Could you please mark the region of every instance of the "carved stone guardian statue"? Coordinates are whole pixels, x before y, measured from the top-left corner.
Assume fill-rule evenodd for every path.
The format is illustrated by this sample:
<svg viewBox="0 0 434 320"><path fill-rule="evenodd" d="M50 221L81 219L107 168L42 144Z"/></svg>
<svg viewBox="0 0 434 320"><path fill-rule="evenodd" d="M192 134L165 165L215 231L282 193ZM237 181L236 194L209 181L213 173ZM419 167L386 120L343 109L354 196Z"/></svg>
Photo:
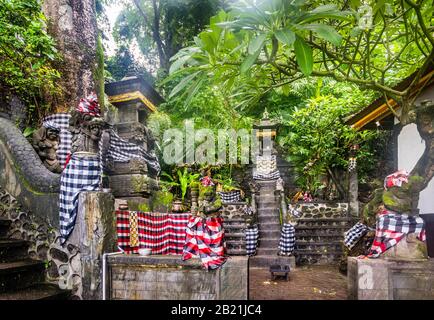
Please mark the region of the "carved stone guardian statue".
<svg viewBox="0 0 434 320"><path fill-rule="evenodd" d="M58 147L59 149L60 140L59 136L60 130L51 123L46 121L41 128L34 132L32 139L32 143L34 148L38 154L42 161L45 167L52 172L57 173L62 173L62 168L56 154Z"/></svg>

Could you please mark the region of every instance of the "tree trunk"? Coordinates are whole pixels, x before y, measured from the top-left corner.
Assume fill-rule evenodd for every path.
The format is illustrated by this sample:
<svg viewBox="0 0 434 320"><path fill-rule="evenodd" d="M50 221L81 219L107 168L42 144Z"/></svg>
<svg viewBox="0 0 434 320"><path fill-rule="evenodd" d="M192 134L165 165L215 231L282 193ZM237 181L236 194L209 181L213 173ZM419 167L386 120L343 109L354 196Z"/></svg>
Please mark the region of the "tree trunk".
<svg viewBox="0 0 434 320"><path fill-rule="evenodd" d="M44 13L48 19L48 33L55 38L58 49L63 57L63 61L56 67L61 72L62 76L60 84L62 88L63 95L58 103L57 111L67 111L75 108L81 98L96 90L95 85L96 80L94 74L97 67L96 55L97 41L97 26L94 0L43 0L43 9Z"/></svg>
<svg viewBox="0 0 434 320"><path fill-rule="evenodd" d="M425 142L425 150L423 154L412 171L410 175L418 175L424 178L420 191L426 188L429 183L434 175L434 106L434 102L431 101L415 107L416 115L416 122L419 133L421 137Z"/></svg>

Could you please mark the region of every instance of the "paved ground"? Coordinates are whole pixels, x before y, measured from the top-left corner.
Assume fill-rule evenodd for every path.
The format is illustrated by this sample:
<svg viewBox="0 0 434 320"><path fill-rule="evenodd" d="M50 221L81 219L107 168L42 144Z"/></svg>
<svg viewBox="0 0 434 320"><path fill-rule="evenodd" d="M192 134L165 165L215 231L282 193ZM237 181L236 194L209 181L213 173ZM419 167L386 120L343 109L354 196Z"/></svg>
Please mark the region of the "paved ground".
<svg viewBox="0 0 434 320"><path fill-rule="evenodd" d="M290 279L287 283L283 278L272 282L268 269L260 268L251 268L249 277L250 279L250 299L253 300L347 300L347 278L338 271L337 267L333 266L307 266L305 267L299 267L293 270L290 274Z"/></svg>

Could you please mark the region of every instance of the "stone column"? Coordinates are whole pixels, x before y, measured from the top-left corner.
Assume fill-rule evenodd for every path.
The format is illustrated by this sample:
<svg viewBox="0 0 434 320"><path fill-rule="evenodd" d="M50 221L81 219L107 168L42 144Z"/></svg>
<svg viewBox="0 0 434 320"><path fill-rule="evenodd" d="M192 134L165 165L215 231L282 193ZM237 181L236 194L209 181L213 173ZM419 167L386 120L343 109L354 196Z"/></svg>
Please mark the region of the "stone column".
<svg viewBox="0 0 434 320"><path fill-rule="evenodd" d="M81 258L83 293L82 295L83 299L92 300L102 300L102 254L116 251L116 223L114 211L114 198L111 193L95 192L82 192L79 196L79 208L74 233L72 236L80 249Z"/></svg>
<svg viewBox="0 0 434 320"><path fill-rule="evenodd" d="M353 171L349 171L349 194L348 192L349 198L349 214L355 217L360 215L359 214L359 210L358 191L358 179L357 170L351 170Z"/></svg>
<svg viewBox="0 0 434 320"><path fill-rule="evenodd" d="M359 215L358 187L357 161L356 155L359 148L358 144L351 147L350 154L348 172L348 184L349 182L348 191L349 215L354 217L358 217Z"/></svg>

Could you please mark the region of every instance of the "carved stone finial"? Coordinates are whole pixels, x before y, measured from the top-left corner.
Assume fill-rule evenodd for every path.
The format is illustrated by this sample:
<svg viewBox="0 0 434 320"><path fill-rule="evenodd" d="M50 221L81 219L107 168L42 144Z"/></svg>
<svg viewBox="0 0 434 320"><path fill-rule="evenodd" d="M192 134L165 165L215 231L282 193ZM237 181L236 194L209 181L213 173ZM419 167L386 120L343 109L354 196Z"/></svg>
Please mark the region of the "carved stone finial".
<svg viewBox="0 0 434 320"><path fill-rule="evenodd" d="M269 119L269 114L267 108L265 107L262 118L264 120Z"/></svg>

